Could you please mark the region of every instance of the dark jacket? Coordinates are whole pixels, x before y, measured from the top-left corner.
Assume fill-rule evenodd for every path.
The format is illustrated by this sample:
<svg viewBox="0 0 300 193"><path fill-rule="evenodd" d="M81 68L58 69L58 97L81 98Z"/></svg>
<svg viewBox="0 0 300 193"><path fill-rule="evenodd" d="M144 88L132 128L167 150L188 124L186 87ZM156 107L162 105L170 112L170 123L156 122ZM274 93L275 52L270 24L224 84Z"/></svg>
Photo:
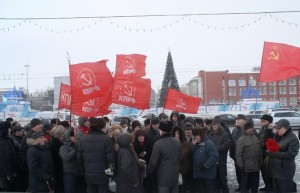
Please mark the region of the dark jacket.
<svg viewBox="0 0 300 193"><path fill-rule="evenodd" d="M145 169L145 167L142 167L137 159L136 160L137 156L131 146L129 136L128 134L123 134L119 136L117 140L119 145L119 148L117 152L117 174L116 178L117 190L118 193L143 193L144 191L142 181L142 174L141 170Z"/></svg>
<svg viewBox="0 0 300 193"><path fill-rule="evenodd" d="M152 127L151 127L149 131L147 131L145 135L145 139L147 139L149 143L150 143L153 148L154 144L160 136L159 131L154 130Z"/></svg>
<svg viewBox="0 0 300 193"><path fill-rule="evenodd" d="M145 160L147 164L149 162L152 152L152 148L153 148L151 144L147 141L149 140L145 138L144 145L142 146L138 140L137 137L136 137L133 144L134 150L139 157L141 159ZM146 152L146 155L142 156L141 154L142 152Z"/></svg>
<svg viewBox="0 0 300 193"><path fill-rule="evenodd" d="M256 172L260 170L262 163L262 158L261 147L258 138L253 134L248 134L244 133L237 141L236 146L236 162L239 168L246 172Z"/></svg>
<svg viewBox="0 0 300 193"><path fill-rule="evenodd" d="M61 157L63 164L63 173L65 174L72 175L76 175L80 174L78 172L77 160L76 162L77 151L74 143L70 145L64 145L60 147L59 154Z"/></svg>
<svg viewBox="0 0 300 193"><path fill-rule="evenodd" d="M180 164L179 172L182 174L187 174L189 172L190 166L190 162L189 158L190 160L189 151L189 142L186 140L182 142L182 158Z"/></svg>
<svg viewBox="0 0 300 193"><path fill-rule="evenodd" d="M274 134L272 130L273 129L268 129L268 126L270 125L266 125L262 127L261 128L258 133L258 139L259 139L262 150L262 156L265 157L266 153L266 142L269 138L273 138Z"/></svg>
<svg viewBox="0 0 300 193"><path fill-rule="evenodd" d="M217 166L218 159L219 155L218 151L215 145L210 139L206 138L205 138L203 142L196 144L194 148L195 148L193 158L194 158L193 167L193 174L194 178L202 178L212 180L216 178ZM204 166L204 163L208 168L204 169L206 170L204 170L200 168Z"/></svg>
<svg viewBox="0 0 300 193"><path fill-rule="evenodd" d="M218 164L221 164L226 165L227 163L227 159L228 151L230 147L231 142L230 137L227 132L221 129L221 130L214 132L213 130L208 136L208 137L216 146L219 153L219 157Z"/></svg>
<svg viewBox="0 0 300 193"><path fill-rule="evenodd" d="M30 187L31 191L34 192L49 192L48 187L46 181L48 181L50 186L51 186L53 177L54 177L54 171L52 158L51 151L47 148L45 148L49 146L42 147L38 145L37 145L35 140L28 140L28 143L30 146L27 153L27 159L29 171Z"/></svg>
<svg viewBox="0 0 300 193"><path fill-rule="evenodd" d="M108 164L114 163L115 159L115 152L112 141L106 134L101 131L95 130L91 130L88 134L82 137L78 144L77 161L80 173L85 174L85 179L87 184L99 184L103 185L108 184L108 178L106 174L105 175L105 171L108 167Z"/></svg>
<svg viewBox="0 0 300 193"><path fill-rule="evenodd" d="M151 174L156 174L156 177L158 186L172 186L177 185L178 181L179 171L179 167L181 159L182 153L181 144L179 141L172 137L172 136L171 132L170 134L165 134L160 137L156 142L154 145L153 151L148 166L148 172Z"/></svg>
<svg viewBox="0 0 300 193"><path fill-rule="evenodd" d="M6 137L0 137L0 181L1 179L0 183L6 188L7 178L14 178L16 171L17 161L15 152L12 140L10 138Z"/></svg>
<svg viewBox="0 0 300 193"><path fill-rule="evenodd" d="M280 147L278 152L276 153L271 153L270 156L270 165L272 176L278 179L288 180L292 180L294 176L296 168L295 162L295 158L297 155L299 151L299 141L296 135L292 133L294 132L290 129L286 131L286 133L282 136L280 136L276 135L274 139L278 142L279 146Z"/></svg>

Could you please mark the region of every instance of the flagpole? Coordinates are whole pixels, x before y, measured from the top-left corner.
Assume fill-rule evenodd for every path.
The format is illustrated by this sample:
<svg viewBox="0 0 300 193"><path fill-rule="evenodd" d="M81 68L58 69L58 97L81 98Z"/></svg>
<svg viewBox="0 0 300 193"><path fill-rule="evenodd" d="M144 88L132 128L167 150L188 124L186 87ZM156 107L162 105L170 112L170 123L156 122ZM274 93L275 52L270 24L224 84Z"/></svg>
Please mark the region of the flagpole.
<svg viewBox="0 0 300 193"><path fill-rule="evenodd" d="M169 91L169 86L167 92L166 97L164 103L163 109L162 112L164 112L166 101L168 97Z"/></svg>
<svg viewBox="0 0 300 193"><path fill-rule="evenodd" d="M70 93L71 91L71 102L70 117L70 124L72 124L72 114L73 108L72 97L73 99L72 94L72 89L71 89ZM69 52L67 50L67 59L69 67L69 74L70 72L70 67L71 65ZM76 131L74 128L74 135L76 141ZM71 86L71 79L70 82L70 88L72 88Z"/></svg>

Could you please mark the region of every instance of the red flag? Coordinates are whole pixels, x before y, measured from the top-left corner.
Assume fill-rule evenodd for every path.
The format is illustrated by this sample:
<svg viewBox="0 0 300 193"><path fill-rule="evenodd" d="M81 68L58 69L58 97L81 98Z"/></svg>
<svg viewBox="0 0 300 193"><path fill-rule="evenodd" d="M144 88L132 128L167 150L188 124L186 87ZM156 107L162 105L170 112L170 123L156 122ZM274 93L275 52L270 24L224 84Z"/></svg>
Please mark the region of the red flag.
<svg viewBox="0 0 300 193"><path fill-rule="evenodd" d="M71 110L71 87L68 85L61 83L60 90L59 100L58 105L58 109L60 109L64 108L70 110Z"/></svg>
<svg viewBox="0 0 300 193"><path fill-rule="evenodd" d="M77 64L73 65L70 65L70 79L73 99L72 97L72 103L77 103L87 101L90 99L103 96L112 91L113 78L109 70L106 65L107 60L103 60L98 62L84 63Z"/></svg>
<svg viewBox="0 0 300 193"><path fill-rule="evenodd" d="M278 43L269 42L265 42L264 45L262 59L260 74L260 81L263 82L270 82L274 81L285 80L291 77L295 76L300 75L300 48L284 44Z"/></svg>
<svg viewBox="0 0 300 193"><path fill-rule="evenodd" d="M139 109L146 109L150 108L149 104L150 100L151 90L151 83L150 79L135 78L115 77L114 83L114 87L112 93L112 102L116 104L119 104Z"/></svg>
<svg viewBox="0 0 300 193"><path fill-rule="evenodd" d="M146 56L144 55L136 54L133 54L129 55L117 55L116 64L116 72L115 76L127 76L142 77L146 75L145 70L146 62L145 64Z"/></svg>
<svg viewBox="0 0 300 193"><path fill-rule="evenodd" d="M187 95L180 92L174 89L170 89L169 87L167 94L166 102L165 103L164 108L172 110L174 110L185 113L189 113L196 114L200 105L201 99L202 98L198 98Z"/></svg>
<svg viewBox="0 0 300 193"><path fill-rule="evenodd" d="M79 116L88 117L102 116L110 113L109 107L111 104L111 93L110 93L105 96L93 98L85 102L73 104L72 109L72 113Z"/></svg>

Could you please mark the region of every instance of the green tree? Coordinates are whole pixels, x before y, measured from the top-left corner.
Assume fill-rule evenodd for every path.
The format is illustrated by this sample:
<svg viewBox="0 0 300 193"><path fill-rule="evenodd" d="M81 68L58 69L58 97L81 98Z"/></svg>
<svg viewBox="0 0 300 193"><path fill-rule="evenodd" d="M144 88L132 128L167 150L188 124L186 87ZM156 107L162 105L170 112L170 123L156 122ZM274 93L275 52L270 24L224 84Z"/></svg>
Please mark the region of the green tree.
<svg viewBox="0 0 300 193"><path fill-rule="evenodd" d="M173 60L171 54L171 53L169 50L164 76L161 88L159 97L158 104L159 107L163 107L165 102L167 92L168 88L172 88L177 90L180 91L176 74L174 69Z"/></svg>

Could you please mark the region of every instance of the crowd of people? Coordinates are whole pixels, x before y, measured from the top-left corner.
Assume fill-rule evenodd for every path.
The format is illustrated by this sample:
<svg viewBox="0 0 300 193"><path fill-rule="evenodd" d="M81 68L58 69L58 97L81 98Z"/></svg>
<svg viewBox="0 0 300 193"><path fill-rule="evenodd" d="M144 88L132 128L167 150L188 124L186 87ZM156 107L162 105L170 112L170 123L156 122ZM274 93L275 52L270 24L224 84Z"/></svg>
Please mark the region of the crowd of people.
<svg viewBox="0 0 300 193"><path fill-rule="evenodd" d="M242 114L237 115L236 126L231 132L218 116L211 119L188 117L173 110L170 116L162 112L158 117L149 117L142 123L136 120L131 122L126 117L118 124L113 125L107 117L97 118L78 117L78 126L71 127L68 121L61 121L55 118L48 124L43 124L41 120L34 118L24 128L17 122L10 118L0 123L0 190L6 192L32 192L79 193L83 192L94 193L106 193L110 192L127 193L229 193L227 178L227 162L228 154L234 161L238 186L234 191L243 193L263 191L270 192L297 192L297 185L293 180L296 170L295 159L299 150L299 140L292 131L288 120L282 119L274 124L272 116L266 114L261 117L261 127L257 133L253 125L253 121ZM265 187L259 188L260 172L263 179Z"/></svg>

